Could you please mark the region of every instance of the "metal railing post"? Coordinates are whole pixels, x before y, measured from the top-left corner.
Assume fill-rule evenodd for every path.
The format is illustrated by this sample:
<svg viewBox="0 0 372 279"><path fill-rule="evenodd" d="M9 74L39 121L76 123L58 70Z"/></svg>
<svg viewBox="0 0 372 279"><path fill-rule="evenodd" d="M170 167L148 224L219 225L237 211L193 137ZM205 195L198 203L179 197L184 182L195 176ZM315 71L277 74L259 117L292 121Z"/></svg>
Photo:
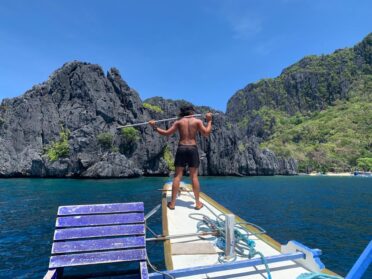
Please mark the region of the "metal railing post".
<svg viewBox="0 0 372 279"><path fill-rule="evenodd" d="M225 244L226 242L225 251L225 259L228 260L235 258L235 236L234 232L235 224L235 215L233 214L226 214L225 217Z"/></svg>

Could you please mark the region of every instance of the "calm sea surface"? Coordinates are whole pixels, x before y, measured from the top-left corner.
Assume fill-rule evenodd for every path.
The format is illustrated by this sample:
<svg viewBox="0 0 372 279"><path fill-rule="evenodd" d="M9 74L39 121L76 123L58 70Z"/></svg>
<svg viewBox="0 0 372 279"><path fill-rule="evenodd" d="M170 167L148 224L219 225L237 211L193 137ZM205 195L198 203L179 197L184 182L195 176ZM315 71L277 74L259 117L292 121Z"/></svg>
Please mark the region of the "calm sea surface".
<svg viewBox="0 0 372 279"><path fill-rule="evenodd" d="M295 239L312 248L320 248L323 252L322 260L328 268L344 276L372 238L372 178L344 177L250 177L245 178L223 177L201 178L202 190L221 204L248 221L253 222L265 228L270 236L282 243ZM61 205L123 202L144 201L146 213L160 203L161 195L158 190L168 178L138 178L140 179L104 180L42 179L0 179L0 278L42 278L47 269L57 209ZM162 244L151 243L148 247L150 260L159 268L164 269ZM150 221L149 226L157 232L161 234L161 216L157 213ZM364 278L372 278L371 266Z"/></svg>

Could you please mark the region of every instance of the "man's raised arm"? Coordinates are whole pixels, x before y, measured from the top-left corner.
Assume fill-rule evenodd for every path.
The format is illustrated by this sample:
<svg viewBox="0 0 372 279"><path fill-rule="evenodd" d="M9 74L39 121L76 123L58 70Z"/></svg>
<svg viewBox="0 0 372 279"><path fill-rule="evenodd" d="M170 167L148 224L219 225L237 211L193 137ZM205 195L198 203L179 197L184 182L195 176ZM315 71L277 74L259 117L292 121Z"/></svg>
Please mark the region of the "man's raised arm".
<svg viewBox="0 0 372 279"><path fill-rule="evenodd" d="M170 128L166 130L160 128L156 126L156 124L155 120L150 120L149 123L153 128L155 132L156 131L160 134L165 136L169 136L173 134L177 131L178 125L178 121L174 122Z"/></svg>
<svg viewBox="0 0 372 279"><path fill-rule="evenodd" d="M207 124L206 128L201 121L199 122L198 123L198 128L200 132L201 132L203 136L208 137L212 130L212 113L208 112L206 115Z"/></svg>

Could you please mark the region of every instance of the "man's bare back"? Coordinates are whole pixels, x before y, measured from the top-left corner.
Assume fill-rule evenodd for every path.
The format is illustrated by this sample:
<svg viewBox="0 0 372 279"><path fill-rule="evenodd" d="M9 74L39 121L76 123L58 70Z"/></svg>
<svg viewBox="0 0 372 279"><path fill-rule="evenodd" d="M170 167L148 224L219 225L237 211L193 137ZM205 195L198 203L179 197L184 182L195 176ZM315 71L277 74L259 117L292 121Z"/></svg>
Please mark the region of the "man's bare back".
<svg viewBox="0 0 372 279"><path fill-rule="evenodd" d="M196 136L198 131L202 133L202 135L207 136L211 133L211 127L212 113L206 113L207 126L205 127L202 121L196 118L191 115L183 117L180 119L174 122L172 126L168 130L164 130L156 127L156 122L153 120L149 121L149 124L153 126L160 135L169 136L173 134L178 130L180 135L180 139L179 144L186 145L196 145Z"/></svg>
<svg viewBox="0 0 372 279"><path fill-rule="evenodd" d="M177 125L180 136L179 144L186 145L196 145L196 137L197 133L203 125L202 121L193 117L184 117L177 121L176 125Z"/></svg>

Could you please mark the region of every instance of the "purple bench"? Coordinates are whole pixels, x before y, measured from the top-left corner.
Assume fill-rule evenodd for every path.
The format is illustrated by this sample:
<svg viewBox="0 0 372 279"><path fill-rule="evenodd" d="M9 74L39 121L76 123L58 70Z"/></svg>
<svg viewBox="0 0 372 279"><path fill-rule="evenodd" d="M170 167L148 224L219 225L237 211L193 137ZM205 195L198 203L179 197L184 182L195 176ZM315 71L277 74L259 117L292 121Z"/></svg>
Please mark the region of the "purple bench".
<svg viewBox="0 0 372 279"><path fill-rule="evenodd" d="M63 277L63 269L67 267L120 262L131 262L135 261L139 262L139 274L138 278L148 278L148 274L146 260L146 246L145 233L144 206L142 202L136 203L124 203L106 204L63 206L58 208L56 224L48 272L44 279Z"/></svg>

